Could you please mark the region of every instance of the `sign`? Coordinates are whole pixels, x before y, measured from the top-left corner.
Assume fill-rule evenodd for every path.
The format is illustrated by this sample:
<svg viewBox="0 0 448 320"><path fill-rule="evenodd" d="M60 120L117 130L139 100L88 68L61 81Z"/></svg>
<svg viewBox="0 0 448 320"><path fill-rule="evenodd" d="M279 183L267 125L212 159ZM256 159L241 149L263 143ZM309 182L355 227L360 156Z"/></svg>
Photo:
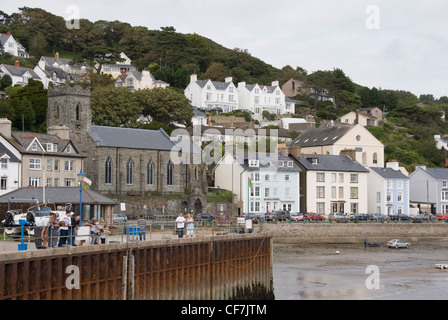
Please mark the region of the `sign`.
<svg viewBox="0 0 448 320"><path fill-rule="evenodd" d="M126 207L125 203L120 203L120 210L122 211L126 211Z"/></svg>

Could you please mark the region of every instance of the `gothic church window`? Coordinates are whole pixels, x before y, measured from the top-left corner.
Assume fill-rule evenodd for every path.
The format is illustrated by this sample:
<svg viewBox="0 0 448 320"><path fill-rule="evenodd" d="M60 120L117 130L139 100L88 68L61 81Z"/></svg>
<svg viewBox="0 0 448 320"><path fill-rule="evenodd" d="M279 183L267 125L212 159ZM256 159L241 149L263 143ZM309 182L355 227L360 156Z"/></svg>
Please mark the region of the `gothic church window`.
<svg viewBox="0 0 448 320"><path fill-rule="evenodd" d="M133 163L132 159L129 159L127 163L127 167L126 184L129 185L133 185Z"/></svg>
<svg viewBox="0 0 448 320"><path fill-rule="evenodd" d="M108 157L105 163L105 184L112 184L112 162L110 157Z"/></svg>
<svg viewBox="0 0 448 320"><path fill-rule="evenodd" d="M169 161L167 167L167 185L172 186L173 184L173 165L171 161Z"/></svg>
<svg viewBox="0 0 448 320"><path fill-rule="evenodd" d="M150 160L147 167L147 185L153 185L153 178L154 168L152 160Z"/></svg>

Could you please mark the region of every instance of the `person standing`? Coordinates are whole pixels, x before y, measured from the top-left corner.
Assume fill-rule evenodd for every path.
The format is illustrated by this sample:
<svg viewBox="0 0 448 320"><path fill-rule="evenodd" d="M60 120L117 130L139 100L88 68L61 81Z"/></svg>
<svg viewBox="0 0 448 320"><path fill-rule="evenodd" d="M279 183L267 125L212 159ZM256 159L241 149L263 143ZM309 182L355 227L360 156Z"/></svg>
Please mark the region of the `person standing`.
<svg viewBox="0 0 448 320"><path fill-rule="evenodd" d="M187 215L186 221L187 227L186 229L188 230L186 232L187 238L192 237L193 237L194 231L194 220L191 216L189 212Z"/></svg>
<svg viewBox="0 0 448 320"><path fill-rule="evenodd" d="M67 241L67 244L71 244L73 246L77 246L75 243L75 237L76 231L79 225L80 217L79 215L74 216L76 215L73 212L69 211L70 213L70 219L71 221L69 229L69 237Z"/></svg>
<svg viewBox="0 0 448 320"><path fill-rule="evenodd" d="M184 228L186 220L183 216L182 212L180 212L178 217L177 217L175 221L178 234L178 238L183 238Z"/></svg>
<svg viewBox="0 0 448 320"><path fill-rule="evenodd" d="M364 245L366 249L367 243L367 237L365 235L364 241Z"/></svg>
<svg viewBox="0 0 448 320"><path fill-rule="evenodd" d="M52 212L50 215L49 224L49 231L48 229L49 237L49 247L57 248L59 229L58 231L59 226L57 220L57 218L56 213Z"/></svg>
<svg viewBox="0 0 448 320"><path fill-rule="evenodd" d="M91 240L91 244L98 244L99 237L100 233L98 223L96 219L94 218L85 223L86 226L90 226L90 233L92 238Z"/></svg>
<svg viewBox="0 0 448 320"><path fill-rule="evenodd" d="M140 219L137 222L137 224L139 228L139 238L141 242L143 238L146 242L146 219L143 218L143 215L140 215Z"/></svg>
<svg viewBox="0 0 448 320"><path fill-rule="evenodd" d="M71 224L70 213L70 211L66 211L66 212L65 216L62 216L59 222L59 242L58 247L62 247L62 246L66 245L68 236L69 236L69 228Z"/></svg>

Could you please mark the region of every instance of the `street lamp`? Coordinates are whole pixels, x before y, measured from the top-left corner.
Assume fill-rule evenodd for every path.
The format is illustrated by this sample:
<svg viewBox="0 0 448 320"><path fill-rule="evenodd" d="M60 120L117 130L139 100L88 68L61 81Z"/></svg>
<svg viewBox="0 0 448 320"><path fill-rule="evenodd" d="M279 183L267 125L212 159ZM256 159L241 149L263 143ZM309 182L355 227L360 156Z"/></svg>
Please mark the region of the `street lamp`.
<svg viewBox="0 0 448 320"><path fill-rule="evenodd" d="M82 167L80 171L78 174L77 173L79 183L80 191L80 210L79 208L80 222L82 219L82 182L84 178L84 173L82 171Z"/></svg>

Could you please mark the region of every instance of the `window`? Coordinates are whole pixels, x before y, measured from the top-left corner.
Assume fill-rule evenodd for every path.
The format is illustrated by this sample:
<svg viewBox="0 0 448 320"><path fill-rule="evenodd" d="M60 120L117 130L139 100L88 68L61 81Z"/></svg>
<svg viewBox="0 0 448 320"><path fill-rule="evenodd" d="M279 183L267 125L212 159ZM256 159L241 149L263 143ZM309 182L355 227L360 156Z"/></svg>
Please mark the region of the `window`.
<svg viewBox="0 0 448 320"><path fill-rule="evenodd" d="M448 201L448 191L442 191L441 196L441 200L444 201Z"/></svg>
<svg viewBox="0 0 448 320"><path fill-rule="evenodd" d="M167 185L172 186L173 184L173 165L171 161L169 161L167 167Z"/></svg>
<svg viewBox="0 0 448 320"><path fill-rule="evenodd" d="M324 215L325 213L325 203L322 202L318 202L317 204L316 202L316 206L317 214Z"/></svg>
<svg viewBox="0 0 448 320"><path fill-rule="evenodd" d="M325 182L325 173L319 172L317 172L316 179L317 182Z"/></svg>
<svg viewBox="0 0 448 320"><path fill-rule="evenodd" d="M66 178L65 177L64 182L65 187L70 187L75 186L75 180L70 178Z"/></svg>
<svg viewBox="0 0 448 320"><path fill-rule="evenodd" d="M74 171L74 161L70 160L65 160L64 166L64 170L67 171Z"/></svg>
<svg viewBox="0 0 448 320"><path fill-rule="evenodd" d="M350 177L350 182L353 183L358 183L358 174L351 174Z"/></svg>
<svg viewBox="0 0 448 320"><path fill-rule="evenodd" d="M46 181L46 185L47 187L51 187L51 186L52 179L51 178L47 178Z"/></svg>
<svg viewBox="0 0 448 320"><path fill-rule="evenodd" d="M344 181L344 174L343 173L339 173L339 183L343 183Z"/></svg>
<svg viewBox="0 0 448 320"><path fill-rule="evenodd" d="M336 178L337 180L336 176L337 177L336 173L331 173L331 181L332 183L336 183Z"/></svg>
<svg viewBox="0 0 448 320"><path fill-rule="evenodd" d="M389 190L387 193L387 197L386 201L389 202L390 202L392 198L392 194Z"/></svg>
<svg viewBox="0 0 448 320"><path fill-rule="evenodd" d="M40 187L40 183L41 179L40 177L29 177L29 186L38 187Z"/></svg>
<svg viewBox="0 0 448 320"><path fill-rule="evenodd" d="M377 164L378 162L377 157L377 153L373 153L373 164Z"/></svg>
<svg viewBox="0 0 448 320"><path fill-rule="evenodd" d="M270 189L269 188L265 188L265 197L269 197L270 195Z"/></svg>
<svg viewBox="0 0 448 320"><path fill-rule="evenodd" d="M270 181L270 175L269 174L265 174L265 181Z"/></svg>
<svg viewBox="0 0 448 320"><path fill-rule="evenodd" d="M261 187L258 186L254 187L255 192L255 196L258 197L260 196L260 188Z"/></svg>
<svg viewBox="0 0 448 320"><path fill-rule="evenodd" d="M52 152L53 150L53 144L51 143L47 143L46 146L47 152Z"/></svg>
<svg viewBox="0 0 448 320"><path fill-rule="evenodd" d="M1 161L1 169L7 169L8 167L8 159L6 158L2 158Z"/></svg>
<svg viewBox="0 0 448 320"><path fill-rule="evenodd" d="M442 204L441 209L441 213L448 213L448 204Z"/></svg>
<svg viewBox="0 0 448 320"><path fill-rule="evenodd" d="M41 170L41 159L36 158L32 158L30 159L29 160L29 169L32 170Z"/></svg>
<svg viewBox="0 0 448 320"><path fill-rule="evenodd" d="M132 159L129 159L127 163L126 183L128 185L133 185L133 163Z"/></svg>
<svg viewBox="0 0 448 320"><path fill-rule="evenodd" d="M350 198L353 199L358 199L358 188L356 187L351 187L350 190Z"/></svg>
<svg viewBox="0 0 448 320"><path fill-rule="evenodd" d="M37 143L35 142L33 142L31 148L34 152L35 151L37 150Z"/></svg>
<svg viewBox="0 0 448 320"><path fill-rule="evenodd" d="M317 186L316 189L316 197L319 198L324 198L325 196L325 187L321 186Z"/></svg>
<svg viewBox="0 0 448 320"><path fill-rule="evenodd" d="M59 185L59 178L55 178L54 181L54 187L58 187Z"/></svg>
<svg viewBox="0 0 448 320"><path fill-rule="evenodd" d="M150 160L147 167L147 185L153 185L153 174L154 168L152 160Z"/></svg>
<svg viewBox="0 0 448 320"><path fill-rule="evenodd" d="M396 184L397 189L401 190L402 188L403 190L403 181L397 181Z"/></svg>
<svg viewBox="0 0 448 320"><path fill-rule="evenodd" d="M110 157L109 156L106 160L105 165L105 184L110 185L112 184L112 162Z"/></svg>
<svg viewBox="0 0 448 320"><path fill-rule="evenodd" d="M290 181L290 175L289 174L285 174L285 181Z"/></svg>
<svg viewBox="0 0 448 320"><path fill-rule="evenodd" d="M59 160L54 160L54 171L59 171Z"/></svg>
<svg viewBox="0 0 448 320"><path fill-rule="evenodd" d="M7 190L7 177L4 176L0 178L0 190Z"/></svg>
<svg viewBox="0 0 448 320"><path fill-rule="evenodd" d="M76 109L76 120L80 120L80 106L81 105L77 104Z"/></svg>
<svg viewBox="0 0 448 320"><path fill-rule="evenodd" d="M351 208L350 213L355 214L359 213L358 212L358 203L351 203Z"/></svg>
<svg viewBox="0 0 448 320"><path fill-rule="evenodd" d="M381 201L381 192L377 192L377 203L380 203Z"/></svg>
<svg viewBox="0 0 448 320"><path fill-rule="evenodd" d="M336 187L334 186L332 186L331 189L331 197L332 199L336 199L337 193Z"/></svg>
<svg viewBox="0 0 448 320"><path fill-rule="evenodd" d="M338 196L340 199L344 198L344 187L339 187L339 191L338 194L339 192Z"/></svg>
<svg viewBox="0 0 448 320"><path fill-rule="evenodd" d="M52 167L52 161L51 159L47 159L46 169L47 171L51 171Z"/></svg>
<svg viewBox="0 0 448 320"><path fill-rule="evenodd" d="M367 164L367 156L366 152L363 152L362 155L362 164L365 165Z"/></svg>
<svg viewBox="0 0 448 320"><path fill-rule="evenodd" d="M403 194L400 190L398 193L397 191L397 200L398 202L402 202L403 200Z"/></svg>
<svg viewBox="0 0 448 320"><path fill-rule="evenodd" d="M71 145L68 144L66 147L66 151L67 153L71 153Z"/></svg>

